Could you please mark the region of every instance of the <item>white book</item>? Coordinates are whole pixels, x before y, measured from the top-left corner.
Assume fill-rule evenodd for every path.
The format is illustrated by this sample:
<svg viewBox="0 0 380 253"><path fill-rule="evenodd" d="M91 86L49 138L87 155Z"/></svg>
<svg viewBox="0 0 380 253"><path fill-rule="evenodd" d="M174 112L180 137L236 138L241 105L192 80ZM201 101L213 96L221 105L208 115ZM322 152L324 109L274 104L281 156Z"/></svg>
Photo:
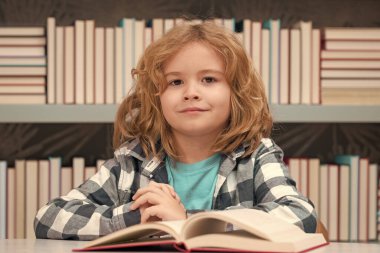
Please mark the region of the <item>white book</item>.
<svg viewBox="0 0 380 253"><path fill-rule="evenodd" d="M262 23L258 21L253 21L251 26L252 28L252 54L253 64L257 72L261 75L262 75L262 66L261 68L262 60Z"/></svg>
<svg viewBox="0 0 380 253"><path fill-rule="evenodd" d="M25 189L26 182L25 177L26 179L25 160L16 160L15 163L16 183L15 181L16 188L15 186L16 192L16 208L15 229L16 233L15 234L15 238L18 239L24 239L25 237L25 210L26 206L25 203L26 199L25 197L26 187Z"/></svg>
<svg viewBox="0 0 380 253"><path fill-rule="evenodd" d="M135 21L134 19L130 19L124 18L123 20L122 18L123 40L123 74L124 72L123 79L123 97L125 97L129 93L133 86L133 81L131 73L132 69L134 65L134 33Z"/></svg>
<svg viewBox="0 0 380 253"><path fill-rule="evenodd" d="M353 41L344 41L326 40L324 44L324 49L329 50L343 50L364 51L376 51L380 50L380 45L379 41L372 41L368 40L368 41L363 40Z"/></svg>
<svg viewBox="0 0 380 253"><path fill-rule="evenodd" d="M60 190L61 187L60 186L61 178L60 180L61 175L60 170L61 172L61 158L59 157L51 157L49 158L50 176L50 199L53 199L58 197L61 195Z"/></svg>
<svg viewBox="0 0 380 253"><path fill-rule="evenodd" d="M269 86L270 98L270 104L279 104L279 95L280 85L279 81L280 73L280 20L272 20L268 20L270 29L269 28L270 34L270 82Z"/></svg>
<svg viewBox="0 0 380 253"><path fill-rule="evenodd" d="M324 69L351 69L356 70L360 69L364 70L375 69L380 69L380 60L322 60L321 63L321 68Z"/></svg>
<svg viewBox="0 0 380 253"><path fill-rule="evenodd" d="M48 67L48 72L49 70L49 66L47 66L47 62L46 57L1 57L0 60L0 66L5 67L34 67Z"/></svg>
<svg viewBox="0 0 380 253"><path fill-rule="evenodd" d="M5 94L0 94L0 104L46 104L46 94L9 94L3 95Z"/></svg>
<svg viewBox="0 0 380 253"><path fill-rule="evenodd" d="M362 89L373 89L380 88L380 79L322 79L321 82L321 86L323 89L330 88L338 88L345 89L349 88Z"/></svg>
<svg viewBox="0 0 380 253"><path fill-rule="evenodd" d="M5 161L0 161L0 239L6 239L6 235L7 221L8 223L7 216L7 162Z"/></svg>
<svg viewBox="0 0 380 253"><path fill-rule="evenodd" d="M235 21L232 17L232 19L223 19L223 21L224 27L233 32L235 32Z"/></svg>
<svg viewBox="0 0 380 253"><path fill-rule="evenodd" d="M153 36L153 41L155 41L162 37L162 36L164 33L164 19L160 18L155 18L152 20ZM137 33L138 32L137 30L142 28L137 27L136 28L135 32ZM141 21L139 20L140 21L136 21L136 25ZM145 26L145 21L144 23L144 28ZM140 25L141 24L137 25L140 26ZM137 34L136 34L137 36L139 35Z"/></svg>
<svg viewBox="0 0 380 253"><path fill-rule="evenodd" d="M134 61L134 65L132 66L136 67L141 56L142 56L144 49L144 37L145 21L143 20L136 20L135 22L135 26L134 47L135 55ZM153 26L153 37L154 41L158 35L155 35L154 24ZM162 35L162 31L160 36L159 34L160 38Z"/></svg>
<svg viewBox="0 0 380 253"><path fill-rule="evenodd" d="M291 29L290 34L290 104L300 104L301 102L301 33L299 29Z"/></svg>
<svg viewBox="0 0 380 253"><path fill-rule="evenodd" d="M308 181L309 176L308 159L304 158L300 158L299 162L300 176L300 184L298 188L298 189L303 195L308 197L309 196L308 189L309 188Z"/></svg>
<svg viewBox="0 0 380 253"><path fill-rule="evenodd" d="M320 167L320 207L318 213L319 218L323 224L324 224L327 229L329 228L329 217L328 213L329 203L329 170L328 165L325 164L321 164Z"/></svg>
<svg viewBox="0 0 380 253"><path fill-rule="evenodd" d="M44 77L0 77L0 85L27 85L25 84L32 85L44 85L46 84L45 79Z"/></svg>
<svg viewBox="0 0 380 253"><path fill-rule="evenodd" d="M85 103L88 104L94 104L95 102L95 98L94 91L95 89L94 76L95 64L94 59L95 31L95 21L93 20L86 20L85 23L85 64L84 62L85 68Z"/></svg>
<svg viewBox="0 0 380 253"><path fill-rule="evenodd" d="M16 207L16 176L15 169L13 168L8 168L7 171L7 223L7 239L15 239L15 235Z"/></svg>
<svg viewBox="0 0 380 253"><path fill-rule="evenodd" d="M115 27L115 64L114 62L115 68L115 101L118 105L122 102L123 98L123 51L123 46L122 44L123 40L122 35L123 37L123 32L121 27Z"/></svg>
<svg viewBox="0 0 380 253"><path fill-rule="evenodd" d="M335 162L341 165L350 165L350 210L349 208L350 216L350 241L358 241L358 210L359 200L358 202L359 194L359 156L351 155L340 155L335 158Z"/></svg>
<svg viewBox="0 0 380 253"><path fill-rule="evenodd" d="M301 104L311 104L311 73L312 39L312 21L300 21L299 26L301 33L301 88Z"/></svg>
<svg viewBox="0 0 380 253"><path fill-rule="evenodd" d="M84 104L85 100L85 22L82 20L76 20L75 23L75 37L74 35L75 41L75 69L74 73L75 75L75 104Z"/></svg>
<svg viewBox="0 0 380 253"><path fill-rule="evenodd" d="M27 67L13 66L11 67L0 67L0 76L16 76L20 77L25 76L45 76L47 71L46 65L45 67L38 67L32 66L34 67Z"/></svg>
<svg viewBox="0 0 380 253"><path fill-rule="evenodd" d="M369 163L368 158L360 158L359 163L359 198L358 209L359 207L358 214L358 240L362 242L368 242L368 217L369 211L368 207L369 203L368 201L369 191L368 187L369 185Z"/></svg>
<svg viewBox="0 0 380 253"><path fill-rule="evenodd" d="M41 36L45 36L45 27L0 27L0 36L13 36L29 37L37 36L35 37Z"/></svg>
<svg viewBox="0 0 380 253"><path fill-rule="evenodd" d="M325 59L342 60L344 59L349 60L362 60L367 59L367 60L371 59L378 60L380 59L380 52L378 51L365 51L339 50L321 50L321 59Z"/></svg>
<svg viewBox="0 0 380 253"><path fill-rule="evenodd" d="M61 170L61 187L60 189L61 195L67 195L73 188L72 182L73 180L73 169L70 167L62 167Z"/></svg>
<svg viewBox="0 0 380 253"><path fill-rule="evenodd" d="M339 168L339 187L340 185L339 192L339 241L349 241L350 237L349 231L350 213L349 215L350 205L350 167L347 165L340 165Z"/></svg>
<svg viewBox="0 0 380 253"><path fill-rule="evenodd" d="M105 31L105 103L108 104L114 104L115 102L115 96L114 65L114 58L115 54L114 49L115 44L114 37L114 28L110 27L107 27Z"/></svg>
<svg viewBox="0 0 380 253"><path fill-rule="evenodd" d="M55 30L56 32L56 27L55 18L51 17L50 16L47 20L47 53L48 63L49 63L47 67L47 93L48 91L47 102L49 104L55 104L56 102L56 96L55 72L56 74L55 65L55 57L56 49L55 47L56 43L55 38L56 40Z"/></svg>
<svg viewBox="0 0 380 253"><path fill-rule="evenodd" d="M84 176L85 162L84 158L80 157L74 157L73 160L73 187L79 187L84 181Z"/></svg>
<svg viewBox="0 0 380 253"><path fill-rule="evenodd" d="M269 87L270 83L270 34L269 30L265 29L262 29L262 48L261 69L262 77L265 93L267 97L268 102L270 102L270 93Z"/></svg>
<svg viewBox="0 0 380 253"><path fill-rule="evenodd" d="M0 37L0 46L46 46L46 38L42 37ZM48 20L49 22L49 17Z"/></svg>
<svg viewBox="0 0 380 253"><path fill-rule="evenodd" d="M64 73L65 75L64 68L64 59L65 55L64 50L64 27L56 27L56 36L55 43L56 41L55 61L56 59L55 68L55 75L56 95L55 93L56 99L56 103L59 104L63 104L64 102L64 80L65 82Z"/></svg>
<svg viewBox="0 0 380 253"><path fill-rule="evenodd" d="M312 57L311 84L311 103L314 104L319 104L321 103L320 92L320 78L321 80L320 73L320 50L321 46L320 44L321 40L320 35L320 30L318 29L313 29L312 32L312 52L311 59Z"/></svg>
<svg viewBox="0 0 380 253"><path fill-rule="evenodd" d="M26 163L26 196L25 194L26 200L25 212L26 217L25 218L26 238L29 239L35 238L34 227L34 220L36 213L38 209L38 183L39 185L38 178L38 160L27 160Z"/></svg>
<svg viewBox="0 0 380 253"><path fill-rule="evenodd" d="M67 104L74 104L75 100L75 90L74 67L74 27L68 26L64 28L64 103Z"/></svg>
<svg viewBox="0 0 380 253"><path fill-rule="evenodd" d="M380 206L380 203L378 203L378 198L377 194L378 190L378 165L376 164L370 164L369 167L369 203L368 207L369 211L368 220L368 238L371 242L377 239L377 230L376 226L377 212L377 202Z"/></svg>
<svg viewBox="0 0 380 253"><path fill-rule="evenodd" d="M292 177L296 184L296 187L299 191L300 190L301 176L300 159L298 158L290 158L288 162L288 165L291 178Z"/></svg>
<svg viewBox="0 0 380 253"><path fill-rule="evenodd" d="M380 71L378 70L357 70L347 69L343 70L329 69L324 69L322 70L321 71L321 79L351 79L352 81L352 78L359 79L367 79L365 78L372 79L380 79Z"/></svg>
<svg viewBox="0 0 380 253"><path fill-rule="evenodd" d="M50 199L50 191L49 187L50 183L50 174L49 161L47 160L39 160L38 163L38 208L40 208L45 205L47 204Z"/></svg>
<svg viewBox="0 0 380 253"><path fill-rule="evenodd" d="M289 54L290 48L289 29L281 29L280 34L280 79L279 83L280 83L279 87L280 87L279 91L280 97L279 103L282 104L289 104L289 93L290 85L289 87L290 61Z"/></svg>
<svg viewBox="0 0 380 253"><path fill-rule="evenodd" d="M328 206L329 224L328 222L329 240L332 241L337 241L338 239L338 209L339 211L338 202L339 197L338 194L339 178L338 176L339 166L334 164L329 164L328 167L329 193L328 200L329 198Z"/></svg>
<svg viewBox="0 0 380 253"><path fill-rule="evenodd" d="M94 166L87 166L89 167L85 167L84 173L85 171L84 179L87 180L92 177L92 176L96 174L97 170L98 169Z"/></svg>
<svg viewBox="0 0 380 253"><path fill-rule="evenodd" d="M327 40L380 40L380 29L378 28L373 28L341 27L327 27L323 29L324 31L324 39Z"/></svg>
<svg viewBox="0 0 380 253"><path fill-rule="evenodd" d="M243 44L246 51L247 55L252 55L251 49L252 41L252 30L251 25L252 21L248 19L244 19L243 22Z"/></svg>
<svg viewBox="0 0 380 253"><path fill-rule="evenodd" d="M104 104L105 102L105 70L104 72L105 65L104 60L105 62L105 29L102 27L96 27L95 30L95 92L95 104Z"/></svg>
<svg viewBox="0 0 380 253"><path fill-rule="evenodd" d="M43 85L16 85L18 86L12 85L0 85L0 94L44 94L45 92L45 86Z"/></svg>
<svg viewBox="0 0 380 253"><path fill-rule="evenodd" d="M0 49L0 56L3 57L42 57L46 56L46 51L45 46L1 46Z"/></svg>
<svg viewBox="0 0 380 253"><path fill-rule="evenodd" d="M153 29L150 27L145 27L144 30L144 40L143 38L144 44L144 50L152 43L153 39Z"/></svg>
<svg viewBox="0 0 380 253"><path fill-rule="evenodd" d="M164 19L164 33L166 33L171 30L174 26L174 19L170 18L166 18L168 19Z"/></svg>
<svg viewBox="0 0 380 253"><path fill-rule="evenodd" d="M320 160L317 158L311 158L309 159L308 160L308 184L309 182L308 191L308 195L309 199L313 202L315 209L317 213L320 208Z"/></svg>

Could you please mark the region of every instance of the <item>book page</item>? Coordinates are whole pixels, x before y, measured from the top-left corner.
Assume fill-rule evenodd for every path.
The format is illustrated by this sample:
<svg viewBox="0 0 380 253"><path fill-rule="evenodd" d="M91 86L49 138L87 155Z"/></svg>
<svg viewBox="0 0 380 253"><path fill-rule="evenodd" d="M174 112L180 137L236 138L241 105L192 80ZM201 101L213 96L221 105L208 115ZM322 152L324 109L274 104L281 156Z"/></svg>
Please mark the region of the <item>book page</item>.
<svg viewBox="0 0 380 253"><path fill-rule="evenodd" d="M288 235L292 237L305 237L305 232L300 229L300 228L281 219L259 210L251 209L233 209L235 210L216 211L200 213L192 216L186 221L182 233L182 237L185 239L204 234L225 232L229 223L258 237L274 242L287 240L285 235Z"/></svg>
<svg viewBox="0 0 380 253"><path fill-rule="evenodd" d="M180 232L185 220L180 221L153 222L150 223L140 224L129 227L101 237L88 243L85 247L86 248L117 243L121 243L134 242L142 240L150 240L159 239L164 236L169 238L173 238L173 241L180 242Z"/></svg>

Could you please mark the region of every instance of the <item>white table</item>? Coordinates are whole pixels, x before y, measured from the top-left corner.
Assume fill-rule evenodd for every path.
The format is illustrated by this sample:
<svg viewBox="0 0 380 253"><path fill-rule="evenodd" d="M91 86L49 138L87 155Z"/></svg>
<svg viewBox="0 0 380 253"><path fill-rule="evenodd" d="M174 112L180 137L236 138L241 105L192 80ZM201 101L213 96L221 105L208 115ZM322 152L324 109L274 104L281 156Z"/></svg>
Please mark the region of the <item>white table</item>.
<svg viewBox="0 0 380 253"><path fill-rule="evenodd" d="M72 252L72 248L80 248L88 242L82 241L74 241L54 240L32 239L11 239L7 240L0 240L0 253L57 253ZM334 253L338 252L353 253L380 253L380 243L330 243L329 245L309 252L316 253ZM103 253L106 251L102 251Z"/></svg>

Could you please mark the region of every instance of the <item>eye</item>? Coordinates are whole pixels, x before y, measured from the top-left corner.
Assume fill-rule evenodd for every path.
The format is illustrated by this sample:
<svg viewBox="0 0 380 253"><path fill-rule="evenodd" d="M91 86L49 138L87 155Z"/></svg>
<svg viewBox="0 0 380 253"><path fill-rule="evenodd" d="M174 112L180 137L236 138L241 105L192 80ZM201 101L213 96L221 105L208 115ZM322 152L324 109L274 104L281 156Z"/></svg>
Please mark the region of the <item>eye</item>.
<svg viewBox="0 0 380 253"><path fill-rule="evenodd" d="M204 77L202 80L202 82L208 83L212 83L218 81L213 77Z"/></svg>
<svg viewBox="0 0 380 253"><path fill-rule="evenodd" d="M174 79L176 80L169 81L169 85L176 86L183 84L183 81L179 79Z"/></svg>

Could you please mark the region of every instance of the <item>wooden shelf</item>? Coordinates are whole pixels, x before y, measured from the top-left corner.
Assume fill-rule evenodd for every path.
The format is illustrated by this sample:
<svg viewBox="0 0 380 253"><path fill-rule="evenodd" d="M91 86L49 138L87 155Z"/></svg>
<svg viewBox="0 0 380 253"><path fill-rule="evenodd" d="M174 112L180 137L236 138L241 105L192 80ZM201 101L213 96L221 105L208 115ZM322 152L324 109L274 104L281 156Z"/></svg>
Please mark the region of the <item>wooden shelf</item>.
<svg viewBox="0 0 380 253"><path fill-rule="evenodd" d="M0 123L113 123L118 105L0 105ZM288 123L376 123L380 123L380 106L332 106L310 105L271 105L271 109L275 122Z"/></svg>

